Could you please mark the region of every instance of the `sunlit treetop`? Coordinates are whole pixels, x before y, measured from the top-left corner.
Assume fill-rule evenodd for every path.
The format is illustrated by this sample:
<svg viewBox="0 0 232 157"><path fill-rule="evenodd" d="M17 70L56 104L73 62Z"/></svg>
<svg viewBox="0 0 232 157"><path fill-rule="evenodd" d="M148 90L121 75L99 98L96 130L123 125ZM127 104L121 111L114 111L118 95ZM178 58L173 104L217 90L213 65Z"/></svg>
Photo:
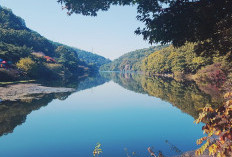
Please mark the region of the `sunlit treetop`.
<svg viewBox="0 0 232 157"><path fill-rule="evenodd" d="M231 20L232 14L232 10L231 8L232 4L232 0L58 0L58 2L62 4L63 8L67 9L69 15L76 13L88 16L97 16L98 11L107 11L113 5L119 5L123 6L128 5L135 5L137 8L137 19L145 24L145 28L139 28L134 32L137 34L142 34L145 40L149 40L150 43L160 43L164 44L172 42L176 46L182 46L186 41L193 42L204 41L208 39L212 40L216 44L226 44L224 43L217 43L219 38L221 39L228 35L223 34L222 36L221 32L229 29L232 24Z"/></svg>

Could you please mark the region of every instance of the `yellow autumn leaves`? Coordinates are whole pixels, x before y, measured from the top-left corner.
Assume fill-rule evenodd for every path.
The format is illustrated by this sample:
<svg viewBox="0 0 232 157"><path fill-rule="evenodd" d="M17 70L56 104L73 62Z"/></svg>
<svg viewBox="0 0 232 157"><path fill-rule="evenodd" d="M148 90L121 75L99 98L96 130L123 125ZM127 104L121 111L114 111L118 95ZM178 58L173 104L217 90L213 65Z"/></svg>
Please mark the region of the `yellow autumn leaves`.
<svg viewBox="0 0 232 157"><path fill-rule="evenodd" d="M197 155L202 155L205 151L207 148L209 152L209 155L211 155L219 157L223 157L232 156L232 93L228 93L224 95L224 97L226 102L221 106L217 109L214 109L208 105L204 108L202 113L200 113L199 118L194 122L199 123L203 121L206 123L205 126L203 126L202 130L209 135L198 140L197 139L197 144L200 145L205 141L207 141L194 153Z"/></svg>
<svg viewBox="0 0 232 157"><path fill-rule="evenodd" d="M93 152L93 155L94 157L97 156L102 153L102 149L100 148L101 146L100 142L99 144L98 142Z"/></svg>

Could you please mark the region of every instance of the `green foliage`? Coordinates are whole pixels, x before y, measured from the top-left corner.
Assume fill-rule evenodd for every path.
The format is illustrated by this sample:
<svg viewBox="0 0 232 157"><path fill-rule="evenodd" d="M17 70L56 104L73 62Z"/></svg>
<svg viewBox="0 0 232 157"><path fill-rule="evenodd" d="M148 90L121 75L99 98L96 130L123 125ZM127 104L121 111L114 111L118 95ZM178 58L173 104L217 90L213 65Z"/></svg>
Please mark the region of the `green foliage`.
<svg viewBox="0 0 232 157"><path fill-rule="evenodd" d="M60 46L55 50L56 54L58 63L62 64L63 65L69 70L72 72L74 72L76 69L77 71L78 65L79 60L76 53L74 52L70 52L68 49L63 46Z"/></svg>
<svg viewBox="0 0 232 157"><path fill-rule="evenodd" d="M85 62L90 65L95 66L98 68L101 68L99 67L105 64L107 64L111 62L111 60L107 59L104 57L93 53L78 49L74 48L76 51L80 60Z"/></svg>
<svg viewBox="0 0 232 157"><path fill-rule="evenodd" d="M14 15L12 11L10 9L4 8L0 6L0 26L1 28L10 29L21 30L26 29L26 25L24 20L23 19L19 17Z"/></svg>
<svg viewBox="0 0 232 157"><path fill-rule="evenodd" d="M127 53L126 54L122 56L117 59L116 59L112 62L108 64L106 64L100 67L100 70L103 71L124 71L122 70L129 71L141 71L141 64L143 59L148 56L152 53L157 50L159 50L167 46L154 46L156 47L151 47L146 49L142 49Z"/></svg>
<svg viewBox="0 0 232 157"><path fill-rule="evenodd" d="M3 42L0 42L0 58L5 60L12 61L13 63L17 62L20 58L23 58L29 56L30 52L32 51L31 48L29 48L25 46L17 46L12 44L8 44Z"/></svg>
<svg viewBox="0 0 232 157"><path fill-rule="evenodd" d="M146 72L154 74L175 73L179 72L186 73L194 73L203 66L207 65L211 63L212 63L212 59L204 57L197 56L195 53L194 48L196 44L192 43L187 43L183 46L178 48L173 47L172 45L159 51L157 51L153 53L143 60L143 66L142 70Z"/></svg>
<svg viewBox="0 0 232 157"><path fill-rule="evenodd" d="M29 30L26 26L24 30L18 30L7 28L1 28L0 26L0 41L5 43L14 45L19 47L23 47L31 48L33 51L42 52L49 56L53 56L54 54L54 50L55 48L52 42L47 39L43 37L37 33L30 30Z"/></svg>
<svg viewBox="0 0 232 157"><path fill-rule="evenodd" d="M192 43L186 43L185 45L178 48L176 48L172 45L168 46L162 46L152 47L148 49L144 49L131 52L126 54L122 56L110 63L105 65L101 66L100 70L103 71L142 71L149 74L166 74L170 75L174 74L176 76L180 78L186 74L194 74L200 69L217 61L219 61L223 68L229 70L232 64L228 60L230 54L224 55L226 56L221 56L217 54L213 55L213 57L208 57L198 56L195 51L195 46L198 44Z"/></svg>

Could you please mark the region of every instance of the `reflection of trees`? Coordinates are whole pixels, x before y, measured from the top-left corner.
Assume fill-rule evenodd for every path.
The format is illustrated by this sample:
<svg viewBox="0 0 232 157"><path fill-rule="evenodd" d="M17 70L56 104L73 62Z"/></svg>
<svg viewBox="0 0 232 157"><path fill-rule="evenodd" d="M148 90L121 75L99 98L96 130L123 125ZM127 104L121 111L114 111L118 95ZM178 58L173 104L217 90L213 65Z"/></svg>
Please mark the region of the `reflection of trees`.
<svg viewBox="0 0 232 157"><path fill-rule="evenodd" d="M1 102L0 105L0 136L4 135L5 134L12 133L15 127L25 122L28 114L35 110L39 110L40 108L45 106L49 103L55 99L64 100L68 98L68 96L72 94L73 93L68 92L66 93L41 94L31 95L30 96L31 99L22 100L13 102L7 101L9 102ZM96 76L87 77L80 79L65 80L61 82L47 82L42 84L46 84L51 86L75 88L77 92L78 91L83 90L97 86L103 84L107 81L109 81L109 79L103 77L98 74L94 75Z"/></svg>
<svg viewBox="0 0 232 157"><path fill-rule="evenodd" d="M217 106L222 100L219 99L215 100L209 95L203 92L199 89L195 83L191 82L192 83L184 82L178 82L174 80L170 79L163 79L155 77L153 78L143 78L142 85L145 91L150 95L160 98L165 101L169 102L180 109L184 112L189 114L195 118L197 118L199 113L199 109L203 107L207 104L212 104L213 106Z"/></svg>
<svg viewBox="0 0 232 157"><path fill-rule="evenodd" d="M215 106L222 101L219 99L213 99L213 97L201 91L195 83L182 82L178 82L172 79L164 79L155 77L153 78L148 78L142 75L138 75L133 73L128 74L122 73L103 73L93 76L79 79L65 80L61 82L57 82L53 84L48 82L47 85L59 87L68 87L75 88L76 92L94 87L103 84L111 79L118 84L127 89L132 91L157 97L169 102L183 111L189 114L195 118L197 118L199 113L198 109L202 107L206 104L211 104ZM11 133L17 125L24 123L27 115L31 113L32 111L37 110L46 105L50 102L55 99L64 100L73 93L56 93L52 94L40 94L29 96L32 98L26 101L8 102L0 102L0 137L4 134Z"/></svg>
<svg viewBox="0 0 232 157"><path fill-rule="evenodd" d="M110 81L110 79L106 77L104 77L98 73L92 76L87 77L79 82L78 86L77 91L79 91L95 87L103 84L109 81Z"/></svg>
<svg viewBox="0 0 232 157"><path fill-rule="evenodd" d="M140 75L133 73L119 73L111 72L113 73L104 72L100 74L103 76L109 78L111 78L114 82L127 89L133 91L137 93L140 93L145 94L145 92L143 88L142 89L141 81L142 77Z"/></svg>
<svg viewBox="0 0 232 157"><path fill-rule="evenodd" d="M38 82L45 86L54 87L58 87L73 88L77 91L85 90L86 89L91 88L104 84L104 83L109 81L111 79L108 77L104 77L98 73L96 73L89 76L84 76L80 78L74 77L75 78L66 79L61 81L43 82Z"/></svg>
<svg viewBox="0 0 232 157"><path fill-rule="evenodd" d="M129 79L128 77L128 73L126 77L125 74L121 73L109 73L107 74L102 74L106 77L111 77L114 82L129 90L131 90L140 93L146 93L150 95L161 99L165 101L169 102L174 106L178 107L180 109L184 112L189 114L192 116L196 119L198 116L199 112L199 108L203 107L207 104L212 104L210 105L216 106L222 102L223 100L218 97L216 98L204 92L193 82L178 82L173 79L171 79L156 77L149 78L142 75L131 73Z"/></svg>
<svg viewBox="0 0 232 157"><path fill-rule="evenodd" d="M0 106L0 136L4 135L2 134L7 134L13 132L13 131L16 126L21 124L25 122L26 118L26 116L32 112L32 111L37 110L44 106L45 106L54 99L59 99L64 97L68 95L70 95L70 93L57 93L55 94L38 94L34 96L32 100L26 102L22 101L8 102L2 102Z"/></svg>

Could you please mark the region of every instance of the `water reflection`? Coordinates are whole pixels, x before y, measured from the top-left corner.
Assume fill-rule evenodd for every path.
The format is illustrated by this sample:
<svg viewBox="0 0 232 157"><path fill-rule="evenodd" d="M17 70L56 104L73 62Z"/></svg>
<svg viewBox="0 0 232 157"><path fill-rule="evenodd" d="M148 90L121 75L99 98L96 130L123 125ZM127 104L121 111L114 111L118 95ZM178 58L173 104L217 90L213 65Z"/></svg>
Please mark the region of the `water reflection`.
<svg viewBox="0 0 232 157"><path fill-rule="evenodd" d="M155 146L153 151L157 153L160 149L163 153L167 152L171 155L178 155L186 151L195 149L195 140L202 136L200 127L196 129L193 125L193 118L185 114L181 114L179 109L195 118L198 116L198 109L202 107L206 104L211 104L215 106L221 103L220 93L212 92L204 92L203 88L192 82L179 82L172 79L157 78L159 77L150 78L133 73L101 73L93 76L60 81L62 82L38 82L42 85L52 87L63 87L76 89L73 92L53 93L48 94L42 93L30 95L29 99L14 101L6 101L0 102L0 136L12 133L17 126L23 124L26 120L27 116L33 111L38 110L46 106L47 112L38 113L39 120L34 117L29 118L31 130L28 126L14 133L12 137L6 136L2 137L3 141L1 147L4 147L2 153L9 154L11 147L19 147L15 143L19 136L23 138L29 135L27 147L33 145L32 149L30 149L33 153L37 151L38 146L45 148L49 148L47 156L53 153L57 156L63 156L59 153L75 153L85 157L87 153L92 153L93 145L97 142L102 142L104 156L118 157L123 155L145 156L141 154L148 153L147 148L153 144ZM99 86L111 80L114 81L97 88L95 92L91 93L88 89ZM40 134L39 128L39 124L45 124L44 134ZM146 96L140 94L145 94L162 99L166 102ZM46 139L53 134L54 143ZM49 105L54 99L65 100L65 102L55 101ZM38 143L34 142L41 138L45 140ZM172 107L168 104L170 103L178 109ZM36 137L31 132L35 131ZM215 93L219 96L215 99ZM183 138L177 138L180 134ZM50 105L54 107L49 109ZM21 146L26 150L28 148ZM6 141L9 141L7 146ZM50 123L52 126L48 127ZM80 93L72 94L76 92ZM85 90L84 92L79 92Z"/></svg>
<svg viewBox="0 0 232 157"><path fill-rule="evenodd" d="M14 128L20 125L26 121L26 119L27 115L34 111L46 106L51 102L56 99L62 100L66 100L72 93L91 88L104 84L104 83L109 81L109 78L104 77L98 74L95 74L95 75L87 77L77 78L73 78L69 80L66 80L54 82L35 82L41 84L44 86L55 87L61 87L72 88L76 89L72 92L50 93L28 94L27 99L23 99L15 101L1 101L0 104L0 136L2 136L13 132Z"/></svg>
<svg viewBox="0 0 232 157"><path fill-rule="evenodd" d="M182 111L190 115L196 119L199 114L199 109L204 107L207 103L213 106L217 106L223 102L223 98L220 92L216 88L214 91L211 87L210 93L204 86L198 86L195 82L185 81L179 82L175 80L170 78L154 77L149 77L142 75L134 73L115 73L103 72L100 74L106 78L111 78L113 81L126 89L133 91L137 93L146 94L159 98L170 103L174 106L178 108Z"/></svg>
<svg viewBox="0 0 232 157"><path fill-rule="evenodd" d="M25 122L27 115L31 113L32 111L37 110L44 106L45 106L54 99L60 99L62 100L70 94L71 93L57 93L55 94L39 94L35 95L33 99L25 101L10 101L2 102L0 105L0 136L5 135L9 133L12 133L15 127Z"/></svg>
<svg viewBox="0 0 232 157"><path fill-rule="evenodd" d="M184 112L196 118L198 117L199 112L199 108L201 108L208 104L215 106L219 105L224 99L215 98L215 92L210 92L214 94L214 95L207 94L193 82L178 82L173 79L161 78L156 77L150 78L143 75L139 75L134 73L101 73L93 76L81 78L77 79L65 80L58 82L39 82L45 86L74 88L76 92L98 86L103 84L111 80L128 90L143 94L148 94L155 97L159 98L170 103ZM40 94L30 95L30 99L25 100L0 102L0 137L4 134L11 133L16 126L21 124L25 122L26 116L32 112L32 111L37 110L46 105L50 102L55 99L64 100L68 98L68 96L72 94L71 92L64 92L66 93ZM221 94L218 92L217 96Z"/></svg>

